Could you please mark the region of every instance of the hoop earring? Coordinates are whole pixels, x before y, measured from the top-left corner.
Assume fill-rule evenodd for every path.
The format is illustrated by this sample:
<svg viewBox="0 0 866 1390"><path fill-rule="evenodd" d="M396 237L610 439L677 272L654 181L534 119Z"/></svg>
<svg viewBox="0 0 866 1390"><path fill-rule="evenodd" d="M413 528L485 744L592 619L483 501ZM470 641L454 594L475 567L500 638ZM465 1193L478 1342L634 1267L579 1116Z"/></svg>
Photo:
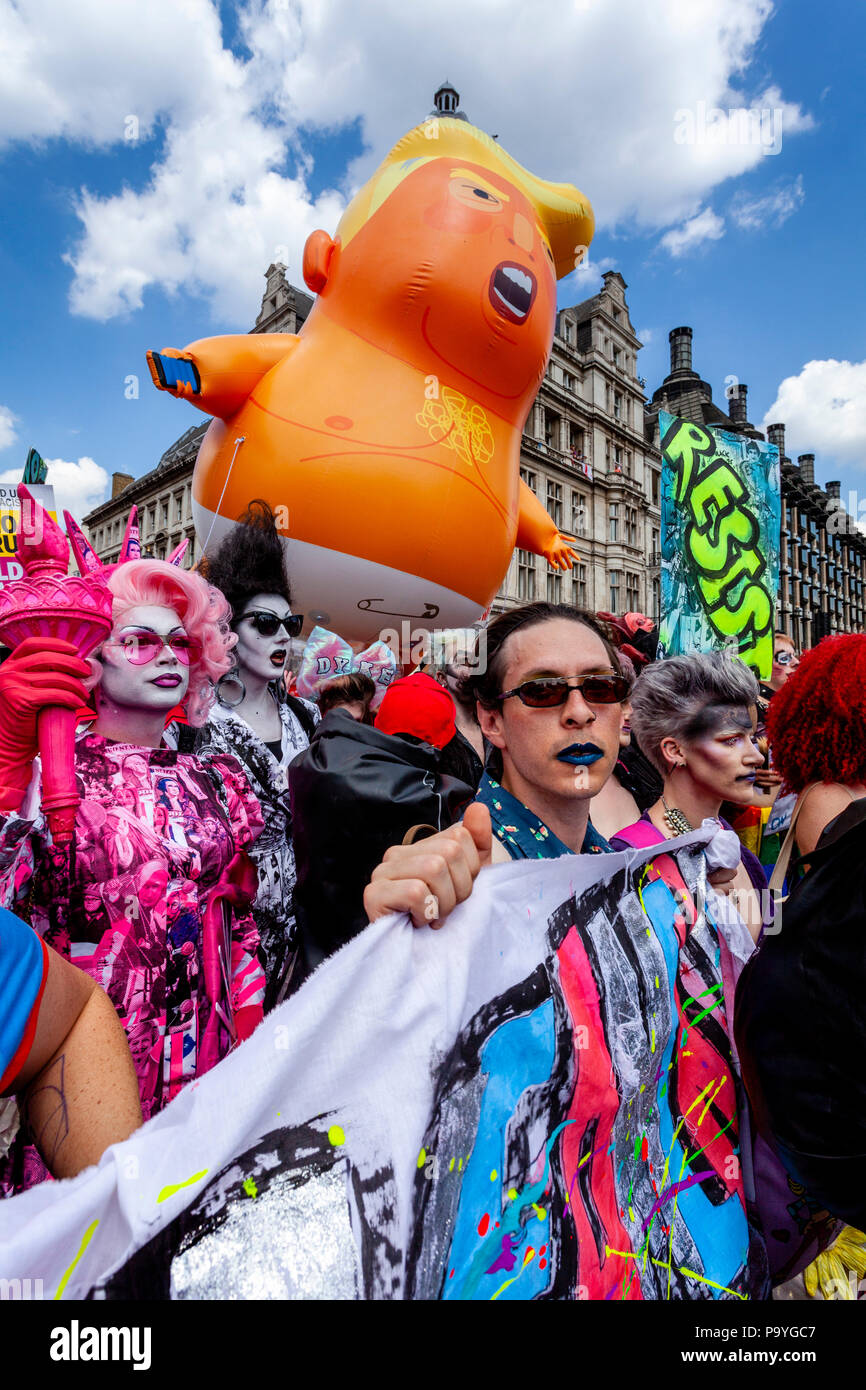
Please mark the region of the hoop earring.
<svg viewBox="0 0 866 1390"><path fill-rule="evenodd" d="M216 696L218 701L223 707L231 709L237 707L244 702L246 695L246 689L239 672L239 667L236 661L234 666L220 678L216 685ZM223 686L234 684L240 688L240 694L238 698L233 700L226 698L223 692Z"/></svg>

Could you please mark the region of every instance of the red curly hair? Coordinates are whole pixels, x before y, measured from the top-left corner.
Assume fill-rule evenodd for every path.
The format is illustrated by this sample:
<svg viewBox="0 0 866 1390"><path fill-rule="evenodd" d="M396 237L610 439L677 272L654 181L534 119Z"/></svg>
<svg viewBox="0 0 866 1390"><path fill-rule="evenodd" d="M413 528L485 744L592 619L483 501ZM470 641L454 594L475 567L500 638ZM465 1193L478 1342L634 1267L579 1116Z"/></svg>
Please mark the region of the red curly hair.
<svg viewBox="0 0 866 1390"><path fill-rule="evenodd" d="M866 783L866 635L852 634L825 638L817 647L803 654L799 666L769 702L767 728L774 766L791 790L798 793L812 782L849 784Z"/></svg>

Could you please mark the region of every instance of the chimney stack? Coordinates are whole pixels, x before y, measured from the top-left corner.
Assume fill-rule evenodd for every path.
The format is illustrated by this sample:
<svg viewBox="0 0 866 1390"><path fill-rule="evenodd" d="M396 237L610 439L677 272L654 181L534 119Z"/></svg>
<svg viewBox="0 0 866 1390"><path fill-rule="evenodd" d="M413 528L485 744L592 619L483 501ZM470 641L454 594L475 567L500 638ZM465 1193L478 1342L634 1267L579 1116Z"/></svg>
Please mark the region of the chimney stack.
<svg viewBox="0 0 866 1390"><path fill-rule="evenodd" d="M769 442L777 446L780 456L780 460L785 458L785 427L784 423L770 424L767 428L767 434Z"/></svg>
<svg viewBox="0 0 866 1390"><path fill-rule="evenodd" d="M691 327L682 326L671 330L669 334L671 373L692 371L692 343L693 331Z"/></svg>
<svg viewBox="0 0 866 1390"><path fill-rule="evenodd" d="M135 481L134 476L120 472L114 472L112 475L112 485L111 500L115 500L131 483Z"/></svg>
<svg viewBox="0 0 866 1390"><path fill-rule="evenodd" d="M826 488L826 494L828 498L841 502L841 482L835 480L827 483Z"/></svg>
<svg viewBox="0 0 866 1390"><path fill-rule="evenodd" d="M798 455L798 463L800 468L803 481L808 484L814 484L814 474L815 456L813 453Z"/></svg>
<svg viewBox="0 0 866 1390"><path fill-rule="evenodd" d="M737 383L730 388L729 405L729 417L736 426L744 427L748 424L747 413L747 396L748 386L742 383Z"/></svg>

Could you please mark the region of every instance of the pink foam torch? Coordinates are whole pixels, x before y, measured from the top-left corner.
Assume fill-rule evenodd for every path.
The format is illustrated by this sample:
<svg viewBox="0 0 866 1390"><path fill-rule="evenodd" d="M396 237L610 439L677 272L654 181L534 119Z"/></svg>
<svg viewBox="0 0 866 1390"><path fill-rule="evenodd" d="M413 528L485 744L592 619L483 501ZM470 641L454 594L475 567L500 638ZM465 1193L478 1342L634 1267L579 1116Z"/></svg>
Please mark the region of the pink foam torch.
<svg viewBox="0 0 866 1390"><path fill-rule="evenodd" d="M29 637L62 639L72 644L84 659L107 637L111 627L112 596L100 571L83 572L81 576L68 576L69 542L61 529L22 483L17 488L21 504L18 556L25 576L0 588L0 641L13 649ZM55 844L70 843L73 837L78 798L74 768L76 712L61 707L48 707L39 714L37 732L42 765L42 803Z"/></svg>

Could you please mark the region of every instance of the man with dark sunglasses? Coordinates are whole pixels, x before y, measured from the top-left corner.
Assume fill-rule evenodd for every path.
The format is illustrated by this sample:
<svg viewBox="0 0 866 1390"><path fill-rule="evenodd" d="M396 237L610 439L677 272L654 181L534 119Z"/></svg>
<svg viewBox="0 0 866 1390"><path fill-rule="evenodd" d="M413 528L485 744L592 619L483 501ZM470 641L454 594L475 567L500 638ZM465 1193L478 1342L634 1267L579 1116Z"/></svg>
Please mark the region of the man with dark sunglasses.
<svg viewBox="0 0 866 1390"><path fill-rule="evenodd" d="M629 687L601 624L575 608L539 602L499 615L486 630L486 669L468 678L463 689L475 697L479 722L492 754L475 803L460 825L416 845L392 847L375 871L364 899L370 921L390 910L408 910L417 924L443 919L455 904L468 896L473 878L483 864L518 858L546 858L568 853L602 853L610 848L589 822L590 801L609 778L618 756L623 706Z"/></svg>
<svg viewBox="0 0 866 1390"><path fill-rule="evenodd" d="M581 896L568 908L578 920L557 950L558 968L568 969L582 1003L587 1039L574 1042L589 1060L577 1065L590 1079L574 1097L565 1124L574 1124L586 1149L576 1168L590 1161L585 1182L569 1189L569 1200L580 1230L604 1230L598 1192L611 1193L610 1224L626 1216L616 1192L622 1165L605 1168L617 1140L630 1127L634 1097L658 1084L668 1054L678 1060L669 1100L649 1112L637 1139L643 1153L671 1154L671 1142L700 1100L712 1115L702 1153L714 1155L697 1177L711 1184L712 1198L702 1209L703 1238L737 1273L714 1285L723 1297L767 1298L770 1286L768 1257L759 1224L747 1218L746 1188L754 1182L751 1148L740 1175L739 1125L747 1106L733 1069L726 1013L695 1004L695 998L725 1000L720 930L702 912L679 910L672 887L654 874L653 889L670 896L663 913L644 906L647 939L654 936L662 951L656 974L648 972L636 943L643 930L590 934ZM488 629L488 670L472 679L481 727L500 764L492 773L490 763L477 800L467 811L463 823L411 847L391 847L364 894L370 921L389 911L407 911L417 925L440 925L454 906L468 898L480 868L504 858L548 858L611 850L589 822L589 801L609 777L616 759L627 683L621 681L618 661L599 625L590 617L557 605L536 604L501 615ZM628 1221L640 1240L661 1208L676 1243L691 1217L654 1183L628 1190ZM775 1193L782 1174L765 1167L757 1207L787 1261L786 1241L802 1264L804 1242ZM644 1043L624 1046L618 1066L612 1059L610 1024L629 1017ZM634 1256L641 1297L670 1297L670 1284L645 1274ZM508 1107L492 1087L493 1129L511 1123ZM704 1288L683 1283L676 1297L702 1297ZM692 1279L700 1264L679 1264L678 1275ZM585 912L592 914L598 901L591 896ZM608 1058L593 1075L593 1061ZM552 1123L565 1112L554 1108Z"/></svg>

